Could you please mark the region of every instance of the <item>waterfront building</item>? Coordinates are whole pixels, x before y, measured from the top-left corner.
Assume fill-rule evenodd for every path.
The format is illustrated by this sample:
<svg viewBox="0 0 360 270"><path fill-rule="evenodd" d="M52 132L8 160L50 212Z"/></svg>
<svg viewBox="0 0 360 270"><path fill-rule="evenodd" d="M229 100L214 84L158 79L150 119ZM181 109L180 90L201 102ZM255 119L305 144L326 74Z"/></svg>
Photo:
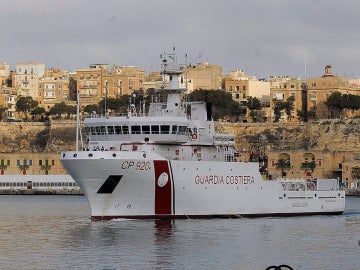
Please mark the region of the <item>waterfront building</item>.
<svg viewBox="0 0 360 270"><path fill-rule="evenodd" d="M9 120L7 121L15 120L16 106L17 91L12 88L5 86L1 85L0 88L0 109L1 107L0 114L1 112L0 120Z"/></svg>
<svg viewBox="0 0 360 270"><path fill-rule="evenodd" d="M38 91L39 87L39 79L44 76L45 70L45 64L41 63L36 63L31 62L27 63L17 63L15 72L12 76L12 87L17 89L19 91L19 95L24 96L31 96L34 100L38 100L39 95Z"/></svg>
<svg viewBox="0 0 360 270"><path fill-rule="evenodd" d="M5 86L10 87L11 85L11 76L10 69L9 65L5 62L3 62L0 66L0 84L1 86Z"/></svg>
<svg viewBox="0 0 360 270"><path fill-rule="evenodd" d="M302 80L299 78L295 78L288 76L271 76L268 80L270 84L270 95L271 121L273 121L274 113L274 100L285 102L291 98L292 98L294 103L294 108L292 109L290 118L283 110L281 113L280 122L287 121L301 121L297 114L297 111L301 111L306 108L307 100L307 88L306 81Z"/></svg>
<svg viewBox="0 0 360 270"><path fill-rule="evenodd" d="M0 152L0 175L36 175L59 174L67 174L63 167L59 159L59 153L6 153ZM22 141L21 143L26 145L26 141Z"/></svg>
<svg viewBox="0 0 360 270"><path fill-rule="evenodd" d="M360 90L359 86L350 80L346 77L341 77L333 74L332 66L328 64L325 68L325 72L323 76L319 78L311 78L307 79L307 110L314 112L316 118L319 119L337 118L342 117L352 116L354 112L346 111L341 112L332 110L327 107L325 103L328 98L331 94L335 92L339 92L342 94L349 94L358 95L360 94Z"/></svg>
<svg viewBox="0 0 360 270"><path fill-rule="evenodd" d="M96 104L106 96L110 98L115 98L125 94L130 94L134 91L143 90L142 86L144 78L144 70L131 66L118 66L114 65L110 73L108 64L93 64L87 69L78 69L76 74L77 88L83 105L90 104Z"/></svg>
<svg viewBox="0 0 360 270"><path fill-rule="evenodd" d="M187 88L189 94L194 90L200 90L198 89L207 90L218 90L222 89L222 67L218 65L212 64L206 62L195 64L190 64L183 67L183 80L184 88Z"/></svg>
<svg viewBox="0 0 360 270"><path fill-rule="evenodd" d="M70 96L69 83L69 72L65 72L58 69L51 69L46 71L44 77L40 78L39 83L39 95L38 99L40 108L41 106L47 111L49 111L51 107L58 103L65 102L69 101Z"/></svg>
<svg viewBox="0 0 360 270"><path fill-rule="evenodd" d="M268 118L270 99L270 83L265 80L258 80L255 76L247 75L241 70L237 69L237 70L230 72L230 74L224 77L223 82L223 89L232 95L232 99L238 102L246 108L247 100L250 97L256 98L262 103L263 107L261 115L265 118ZM246 109L246 118L248 122L249 116L250 110Z"/></svg>
<svg viewBox="0 0 360 270"><path fill-rule="evenodd" d="M108 64L92 64L88 69L83 68L77 70L76 75L77 86L77 90L79 94L83 105L90 104L95 104L99 102L103 96L104 91L103 78L104 74L108 73Z"/></svg>

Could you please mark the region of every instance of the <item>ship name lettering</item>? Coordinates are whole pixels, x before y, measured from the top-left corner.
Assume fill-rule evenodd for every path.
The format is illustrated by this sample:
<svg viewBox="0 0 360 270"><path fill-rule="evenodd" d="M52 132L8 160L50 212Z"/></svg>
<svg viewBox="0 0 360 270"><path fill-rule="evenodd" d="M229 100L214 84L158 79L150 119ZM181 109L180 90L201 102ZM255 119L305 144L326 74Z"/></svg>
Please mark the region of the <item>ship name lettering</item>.
<svg viewBox="0 0 360 270"><path fill-rule="evenodd" d="M195 178L195 184L224 184L224 178L223 176L211 175L207 175L201 176L197 175Z"/></svg>
<svg viewBox="0 0 360 270"><path fill-rule="evenodd" d="M225 176L219 175L196 175L194 179L195 184L218 184L239 185L243 185L254 184L254 178L253 176L245 175L246 176L238 175L229 175Z"/></svg>

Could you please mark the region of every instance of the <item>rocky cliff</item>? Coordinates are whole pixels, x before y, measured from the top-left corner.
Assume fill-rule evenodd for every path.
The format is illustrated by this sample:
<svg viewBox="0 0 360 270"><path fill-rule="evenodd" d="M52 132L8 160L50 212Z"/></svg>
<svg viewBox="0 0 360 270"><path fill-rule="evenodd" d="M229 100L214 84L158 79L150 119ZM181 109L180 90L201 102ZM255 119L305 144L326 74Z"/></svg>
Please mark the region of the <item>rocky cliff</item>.
<svg viewBox="0 0 360 270"><path fill-rule="evenodd" d="M263 146L276 151L317 150L322 150L327 149L331 151L343 150L354 151L360 151L360 119L341 120L337 120L317 121L309 123L258 124L252 123L234 123L220 122L216 123L216 128L219 133L236 133L236 145L237 149L248 149L253 145ZM19 152L24 153L59 152L63 150L73 150L75 146L76 123L72 121L61 121L48 124L42 123L0 123L0 153L15 153Z"/></svg>

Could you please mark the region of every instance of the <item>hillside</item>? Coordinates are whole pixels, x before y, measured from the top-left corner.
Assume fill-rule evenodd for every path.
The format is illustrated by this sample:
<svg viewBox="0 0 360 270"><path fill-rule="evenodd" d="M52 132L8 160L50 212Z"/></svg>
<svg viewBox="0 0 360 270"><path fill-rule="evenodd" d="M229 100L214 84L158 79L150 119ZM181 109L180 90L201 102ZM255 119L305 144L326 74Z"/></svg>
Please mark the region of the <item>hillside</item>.
<svg viewBox="0 0 360 270"><path fill-rule="evenodd" d="M216 122L216 130L221 133L236 133L236 145L237 149L248 149L254 145L263 146L270 150L283 151L308 150L322 150L327 149L331 151L343 150L354 151L360 151L360 119L340 120L337 119L300 124L298 123L266 124ZM62 121L49 124L39 123L0 123L0 152L5 153L25 153L58 152L75 148L75 122L69 121Z"/></svg>

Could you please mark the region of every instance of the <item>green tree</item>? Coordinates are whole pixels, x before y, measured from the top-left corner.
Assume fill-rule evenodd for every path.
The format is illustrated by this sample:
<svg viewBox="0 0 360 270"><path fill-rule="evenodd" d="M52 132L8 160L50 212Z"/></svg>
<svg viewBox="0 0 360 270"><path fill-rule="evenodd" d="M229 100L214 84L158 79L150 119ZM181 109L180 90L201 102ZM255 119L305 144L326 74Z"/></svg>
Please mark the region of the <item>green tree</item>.
<svg viewBox="0 0 360 270"><path fill-rule="evenodd" d="M70 105L66 105L66 110L67 118L70 119L74 116L72 115L76 115L77 111L77 106Z"/></svg>
<svg viewBox="0 0 360 270"><path fill-rule="evenodd" d="M280 120L281 116L281 112L283 109L283 103L280 101L276 99L273 99L274 109L273 107L274 117L274 122L278 122Z"/></svg>
<svg viewBox="0 0 360 270"><path fill-rule="evenodd" d="M294 109L294 101L295 101L294 97L290 96L286 101L286 102L283 103L283 107L287 116L289 121L291 121L291 114Z"/></svg>
<svg viewBox="0 0 360 270"><path fill-rule="evenodd" d="M16 111L18 112L22 112L26 121L28 120L28 116L31 111L36 107L37 107L38 103L37 101L34 101L32 97L27 96L25 97L21 96L17 99L16 106Z"/></svg>
<svg viewBox="0 0 360 270"><path fill-rule="evenodd" d="M3 120L5 111L6 111L6 107L2 105L0 107L0 120Z"/></svg>
<svg viewBox="0 0 360 270"><path fill-rule="evenodd" d="M98 105L94 104L89 104L85 106L83 110L85 112L89 114L90 115L91 115L95 112L96 114L100 114L101 112L101 110Z"/></svg>
<svg viewBox="0 0 360 270"><path fill-rule="evenodd" d="M4 171L7 169L8 165L6 163L5 165L5 160L2 159L0 163L0 167L1 175L4 175Z"/></svg>
<svg viewBox="0 0 360 270"><path fill-rule="evenodd" d="M301 169L304 169L305 171L309 171L313 172L316 167L316 162L314 161L309 161L311 162L307 162L301 163Z"/></svg>
<svg viewBox="0 0 360 270"><path fill-rule="evenodd" d="M41 169L44 170L45 174L45 175L49 175L48 174L51 169L51 166L48 161L48 158L47 160L46 158L45 163L44 165L41 165Z"/></svg>
<svg viewBox="0 0 360 270"><path fill-rule="evenodd" d="M281 177L285 177L286 175L285 170L287 170L291 168L291 165L290 160L282 158L280 158L275 165L276 165L276 169L280 170L281 172Z"/></svg>
<svg viewBox="0 0 360 270"><path fill-rule="evenodd" d="M61 115L63 114L67 114L67 106L65 102L55 104L53 107L50 108L49 113L50 115L54 115L57 117L55 118L61 119Z"/></svg>
<svg viewBox="0 0 360 270"><path fill-rule="evenodd" d="M353 179L358 180L360 179L360 168L358 167L353 167L351 173Z"/></svg>
<svg viewBox="0 0 360 270"><path fill-rule="evenodd" d="M38 107L38 106L36 107L30 112L33 117L33 118L37 118L38 119L43 115L44 115L46 111L45 110L43 107Z"/></svg>
<svg viewBox="0 0 360 270"><path fill-rule="evenodd" d="M251 96L247 98L247 106L251 111L254 110L260 110L261 108L261 103L259 99L255 97L251 97Z"/></svg>
<svg viewBox="0 0 360 270"><path fill-rule="evenodd" d="M214 120L218 120L227 117L231 118L239 115L242 113L242 109L239 103L233 100L231 94L226 92L222 90L196 90L189 94L189 101L204 101L212 105L212 115Z"/></svg>
<svg viewBox="0 0 360 270"><path fill-rule="evenodd" d="M249 108L250 112L250 114L249 114L253 122L257 122L261 116L261 113L258 111L262 108L261 103L259 99L255 97L248 97L247 100L247 108Z"/></svg>

